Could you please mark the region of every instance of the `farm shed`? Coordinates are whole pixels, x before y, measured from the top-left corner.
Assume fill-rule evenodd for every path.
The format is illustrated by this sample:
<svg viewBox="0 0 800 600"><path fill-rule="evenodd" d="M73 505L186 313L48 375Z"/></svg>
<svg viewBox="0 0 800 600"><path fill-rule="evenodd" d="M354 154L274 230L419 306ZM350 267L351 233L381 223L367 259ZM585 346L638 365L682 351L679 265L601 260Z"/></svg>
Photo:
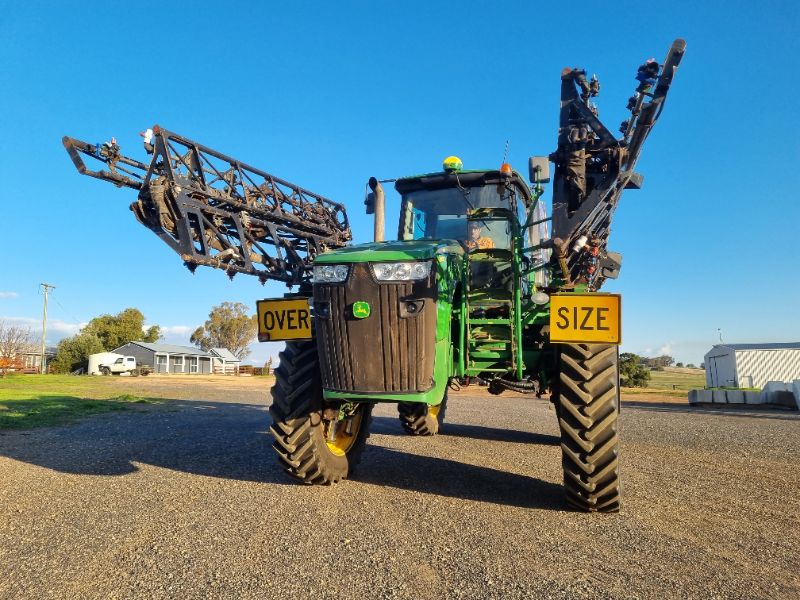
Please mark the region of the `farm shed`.
<svg viewBox="0 0 800 600"><path fill-rule="evenodd" d="M723 344L714 346L705 356L706 381L708 387L726 387L763 388L768 381L777 381L787 383L800 378L800 342L792 343L740 344Z"/></svg>
<svg viewBox="0 0 800 600"><path fill-rule="evenodd" d="M140 342L129 342L111 351L117 354L135 357L138 364L144 364L153 367L155 373L170 373L209 374L213 373L212 361L214 357L210 354L196 348L165 344L159 344Z"/></svg>

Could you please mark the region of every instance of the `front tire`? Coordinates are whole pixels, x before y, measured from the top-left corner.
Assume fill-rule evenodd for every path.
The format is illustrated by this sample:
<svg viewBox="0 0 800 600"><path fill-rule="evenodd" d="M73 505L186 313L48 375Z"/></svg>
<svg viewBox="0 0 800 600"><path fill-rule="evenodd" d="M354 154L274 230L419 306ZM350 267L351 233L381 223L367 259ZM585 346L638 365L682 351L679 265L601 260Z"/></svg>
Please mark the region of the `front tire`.
<svg viewBox="0 0 800 600"><path fill-rule="evenodd" d="M398 410L401 423L404 429L408 434L418 436L431 436L436 434L440 431L441 427L444 422L447 405L448 393L446 388L444 397L441 403L436 406L431 406L425 403L416 402L402 403L398 403Z"/></svg>
<svg viewBox="0 0 800 600"><path fill-rule="evenodd" d="M288 476L301 483L316 485L331 484L347 478L359 462L365 449L372 417L372 403L361 403L354 417L338 421L335 416L328 420L323 417L332 413L323 397L316 340L302 342L287 342L285 351L280 354L280 365L274 372L276 379L271 391L273 403L269 411L274 423L270 429L274 439L273 448L278 456L278 461Z"/></svg>
<svg viewBox="0 0 800 600"><path fill-rule="evenodd" d="M102 376L110 376L111 374L110 368L104 367L100 369Z"/></svg>
<svg viewBox="0 0 800 600"><path fill-rule="evenodd" d="M621 495L619 467L618 415L619 411L619 385L616 347L607 345L564 344L561 351L560 374L557 405L561 435L562 460L567 501L572 508L588 512L619 512Z"/></svg>

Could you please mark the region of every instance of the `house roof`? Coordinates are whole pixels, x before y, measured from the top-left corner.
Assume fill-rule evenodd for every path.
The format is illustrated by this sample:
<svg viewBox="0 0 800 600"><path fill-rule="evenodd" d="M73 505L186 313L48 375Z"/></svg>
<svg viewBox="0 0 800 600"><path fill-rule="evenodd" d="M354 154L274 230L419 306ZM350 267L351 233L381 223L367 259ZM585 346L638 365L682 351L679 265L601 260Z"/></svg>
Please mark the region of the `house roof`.
<svg viewBox="0 0 800 600"><path fill-rule="evenodd" d="M212 357L212 355L197 348L174 345L166 344L158 344L133 341L129 344L134 344L157 353L172 354L179 354L206 357ZM111 352L116 352L121 346Z"/></svg>
<svg viewBox="0 0 800 600"><path fill-rule="evenodd" d="M735 350L766 350L789 349L800 349L800 342L796 342L792 343L769 343L737 344L721 344L720 346Z"/></svg>
<svg viewBox="0 0 800 600"><path fill-rule="evenodd" d="M238 358L226 348L212 348L211 353L224 360L228 362L241 362L241 359Z"/></svg>

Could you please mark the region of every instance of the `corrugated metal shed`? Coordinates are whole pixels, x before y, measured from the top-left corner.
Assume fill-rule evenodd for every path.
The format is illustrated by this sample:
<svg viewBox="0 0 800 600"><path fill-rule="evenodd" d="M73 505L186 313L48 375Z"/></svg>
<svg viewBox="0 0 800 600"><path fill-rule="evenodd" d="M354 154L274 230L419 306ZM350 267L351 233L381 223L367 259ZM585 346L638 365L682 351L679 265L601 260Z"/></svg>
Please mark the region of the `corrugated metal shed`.
<svg viewBox="0 0 800 600"><path fill-rule="evenodd" d="M715 345L705 356L707 387L744 387L763 388L768 381L778 381L787 383L800 378L800 342L794 343L732 344Z"/></svg>

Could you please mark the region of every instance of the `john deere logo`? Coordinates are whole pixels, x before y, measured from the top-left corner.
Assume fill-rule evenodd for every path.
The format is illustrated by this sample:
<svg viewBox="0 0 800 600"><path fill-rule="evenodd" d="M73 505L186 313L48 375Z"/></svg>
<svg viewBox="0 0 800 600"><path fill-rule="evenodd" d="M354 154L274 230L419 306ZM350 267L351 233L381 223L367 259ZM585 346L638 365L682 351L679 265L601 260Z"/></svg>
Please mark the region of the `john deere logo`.
<svg viewBox="0 0 800 600"><path fill-rule="evenodd" d="M353 304L353 316L357 318L367 318L370 314L370 306L368 302L360 301Z"/></svg>

